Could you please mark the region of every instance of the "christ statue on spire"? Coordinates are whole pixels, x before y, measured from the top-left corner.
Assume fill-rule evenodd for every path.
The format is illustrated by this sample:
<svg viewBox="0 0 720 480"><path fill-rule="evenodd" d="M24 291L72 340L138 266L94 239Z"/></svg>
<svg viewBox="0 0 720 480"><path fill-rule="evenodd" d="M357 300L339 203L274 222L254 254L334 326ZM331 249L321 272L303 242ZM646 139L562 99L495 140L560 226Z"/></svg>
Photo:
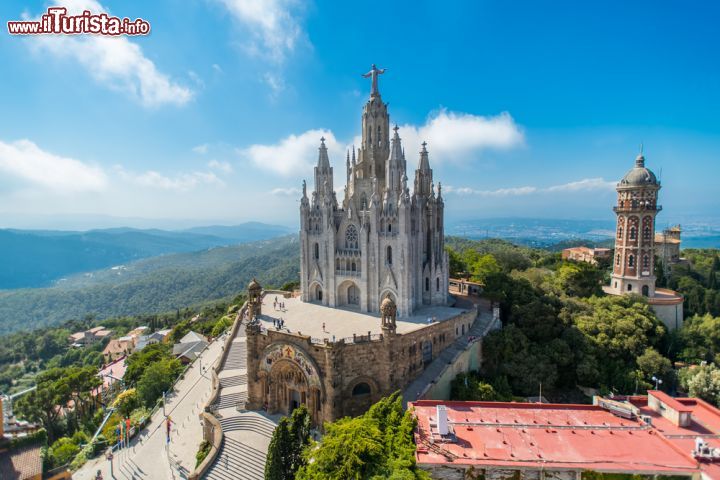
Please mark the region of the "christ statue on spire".
<svg viewBox="0 0 720 480"><path fill-rule="evenodd" d="M385 73L386 69L378 69L375 64L372 64L370 71L362 75L365 78L372 78L371 92L371 96L379 96L378 87L378 75Z"/></svg>

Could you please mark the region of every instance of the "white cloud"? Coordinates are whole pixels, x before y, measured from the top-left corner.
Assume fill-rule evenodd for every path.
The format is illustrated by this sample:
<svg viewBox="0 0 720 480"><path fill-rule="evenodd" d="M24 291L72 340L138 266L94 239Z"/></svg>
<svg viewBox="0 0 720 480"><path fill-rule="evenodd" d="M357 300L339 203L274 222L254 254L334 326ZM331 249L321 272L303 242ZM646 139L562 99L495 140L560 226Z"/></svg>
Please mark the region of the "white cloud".
<svg viewBox="0 0 720 480"><path fill-rule="evenodd" d="M213 159L208 164L208 168L220 171L224 173L232 173L233 169L232 165L228 162L220 161Z"/></svg>
<svg viewBox="0 0 720 480"><path fill-rule="evenodd" d="M214 63L213 65L212 63L212 68L216 73L221 74L223 73L223 71L219 64Z"/></svg>
<svg viewBox="0 0 720 480"><path fill-rule="evenodd" d="M243 45L246 51L253 56L260 56L275 63L282 63L288 54L294 50L303 33L295 13L301 3L295 0L218 0L237 22L243 26L249 33L251 38Z"/></svg>
<svg viewBox="0 0 720 480"><path fill-rule="evenodd" d="M605 191L609 191L615 188L615 182L605 180L601 178L589 178L558 185L547 187L526 186L518 187L503 188L492 190L483 190L466 187L443 186L444 192L460 195L475 195L485 197L495 197L522 196L539 193L576 192Z"/></svg>
<svg viewBox="0 0 720 480"><path fill-rule="evenodd" d="M272 190L271 189L270 194L278 196L292 196L290 197L298 196L302 193L300 188L276 188Z"/></svg>
<svg viewBox="0 0 720 480"><path fill-rule="evenodd" d="M30 140L24 139L9 143L0 142L0 171L6 177L36 186L44 187L49 190L61 193L96 191L103 191L107 185L107 178L102 169L71 158L63 157L42 150Z"/></svg>
<svg viewBox="0 0 720 480"><path fill-rule="evenodd" d="M214 185L223 186L226 184L212 172L199 172L181 173L171 177L152 170L140 173L132 172L125 170L121 165L115 165L115 170L122 179L138 186L156 189L178 191L188 191L202 185Z"/></svg>
<svg viewBox="0 0 720 480"><path fill-rule="evenodd" d="M167 104L183 105L193 98L192 90L173 81L165 74L159 71L153 62L144 55L140 46L123 36L116 37L93 35L40 35L27 39L32 48L40 54L46 53L59 58L70 58L81 64L97 82L111 89L125 93L146 107L155 107ZM69 13L80 14L84 9L96 14L107 12L96 0L59 0L52 5L67 7Z"/></svg>
<svg viewBox="0 0 720 480"><path fill-rule="evenodd" d="M207 153L209 146L208 144L202 144L192 148L193 152L198 154L203 155Z"/></svg>
<svg viewBox="0 0 720 480"><path fill-rule="evenodd" d="M611 181L607 181L602 178L589 178L564 184L549 187L545 190L549 192L566 191L586 191L609 190L614 190L616 186L616 182Z"/></svg>
<svg viewBox="0 0 720 480"><path fill-rule="evenodd" d="M285 176L307 175L311 172L313 167L317 162L321 136L325 138L325 142L329 152L331 163L340 166L338 162L342 159L344 169L344 147L338 142L330 131L317 129L307 131L299 135L291 135L281 140L277 144L267 145L256 144L244 149L237 149L240 156L249 160L257 167Z"/></svg>
<svg viewBox="0 0 720 480"><path fill-rule="evenodd" d="M271 91L271 99L275 99L281 92L285 90L285 82L282 76L278 74L274 74L266 71L262 78L264 83L270 87Z"/></svg>
<svg viewBox="0 0 720 480"><path fill-rule="evenodd" d="M522 145L524 141L524 134L521 128L515 122L509 113L504 112L496 116L481 116L464 113L449 112L445 110L441 110L429 117L423 126L416 126L408 124L400 126L398 132L407 151L406 155L409 159L413 156L410 152L419 151L422 141L428 142L428 149L431 153L431 162L461 162L474 160L478 152L488 149L509 149Z"/></svg>

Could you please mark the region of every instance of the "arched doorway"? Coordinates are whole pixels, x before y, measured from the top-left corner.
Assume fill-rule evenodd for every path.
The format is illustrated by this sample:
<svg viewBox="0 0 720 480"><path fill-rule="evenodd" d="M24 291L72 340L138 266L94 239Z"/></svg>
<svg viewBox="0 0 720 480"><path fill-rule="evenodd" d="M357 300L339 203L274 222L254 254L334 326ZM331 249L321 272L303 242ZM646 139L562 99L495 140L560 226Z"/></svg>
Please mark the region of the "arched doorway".
<svg viewBox="0 0 720 480"><path fill-rule="evenodd" d="M315 302L322 303L323 299L323 293L322 286L318 283L314 283L311 287L310 289L311 295L310 301Z"/></svg>
<svg viewBox="0 0 720 480"><path fill-rule="evenodd" d="M296 363L288 360L282 360L275 363L270 371L269 380L267 384L267 388L268 412L277 412L289 415L297 408L301 405L309 403L312 397L308 383L307 377Z"/></svg>
<svg viewBox="0 0 720 480"><path fill-rule="evenodd" d="M643 285L642 290L642 295L646 297L649 296L649 286L647 285Z"/></svg>
<svg viewBox="0 0 720 480"><path fill-rule="evenodd" d="M337 297L339 306L359 307L361 292L358 286L352 281L347 280L339 285Z"/></svg>

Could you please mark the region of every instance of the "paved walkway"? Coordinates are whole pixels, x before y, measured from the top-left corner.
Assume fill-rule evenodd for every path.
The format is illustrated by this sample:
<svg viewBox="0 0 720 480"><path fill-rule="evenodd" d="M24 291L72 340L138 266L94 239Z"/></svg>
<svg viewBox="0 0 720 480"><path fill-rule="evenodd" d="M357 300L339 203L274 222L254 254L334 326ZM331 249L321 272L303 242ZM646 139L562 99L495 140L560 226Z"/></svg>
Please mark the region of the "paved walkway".
<svg viewBox="0 0 720 480"><path fill-rule="evenodd" d="M202 426L199 417L211 392L211 368L220 357L225 337L221 337L208 346L185 374L184 378L177 383L174 392L168 396L166 410L174 423L169 451L166 446L165 423L162 408L157 411L148 425L131 443L131 447L116 452L112 463L114 476L110 474L110 463L102 456L89 462L73 475L73 479L88 480L94 479L97 470L101 470L104 479L175 479L186 478L195 468L195 456L202 440Z"/></svg>
<svg viewBox="0 0 720 480"><path fill-rule="evenodd" d="M245 327L241 325L235 338L232 342L228 356L219 375L221 389L216 403L214 411L222 426L224 435L223 444L213 464L203 478L214 480L228 479L249 480L263 480L265 464L269 443L276 425L276 419L257 412L243 410L247 397L247 359Z"/></svg>
<svg viewBox="0 0 720 480"><path fill-rule="evenodd" d="M430 364L414 381L410 383L403 392L403 403L405 406L409 402L421 399L428 386L440 376L446 368L460 352L468 348L472 341L482 341L482 337L488 332L493 320L492 310L488 302L479 301L474 303L478 304L479 311L478 316L466 334L458 338L435 359Z"/></svg>

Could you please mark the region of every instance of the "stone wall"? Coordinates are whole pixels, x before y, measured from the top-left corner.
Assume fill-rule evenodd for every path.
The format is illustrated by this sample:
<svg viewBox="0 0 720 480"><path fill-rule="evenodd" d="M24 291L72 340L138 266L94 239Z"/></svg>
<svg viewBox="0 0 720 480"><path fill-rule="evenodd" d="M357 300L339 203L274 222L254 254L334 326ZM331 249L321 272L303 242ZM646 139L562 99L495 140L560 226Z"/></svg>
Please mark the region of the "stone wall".
<svg viewBox="0 0 720 480"><path fill-rule="evenodd" d="M428 472L431 476L433 480L580 480L582 472L573 470L545 470L529 468L525 469L486 468L464 465L443 464L421 465L418 466Z"/></svg>
<svg viewBox="0 0 720 480"><path fill-rule="evenodd" d="M269 405L267 389L269 380L267 370L273 367L261 364L268 361L269 352L288 346L298 351L297 355L310 359L310 368L305 369L306 380L316 369L320 386L320 401L312 405L311 412L317 425L327 421L333 421L344 416L361 414L382 397L405 387L424 370L425 366L458 338L467 332L477 316L477 311L473 309L441 322L436 322L408 334L398 335L386 330L384 334L370 337L357 337L352 341L341 340L334 342L313 343L311 337L292 333L263 329L258 325L250 325L247 329L248 363L248 408L261 409ZM424 348L432 354L423 359L423 348L425 344L433 346ZM280 356L277 360L286 360Z"/></svg>

